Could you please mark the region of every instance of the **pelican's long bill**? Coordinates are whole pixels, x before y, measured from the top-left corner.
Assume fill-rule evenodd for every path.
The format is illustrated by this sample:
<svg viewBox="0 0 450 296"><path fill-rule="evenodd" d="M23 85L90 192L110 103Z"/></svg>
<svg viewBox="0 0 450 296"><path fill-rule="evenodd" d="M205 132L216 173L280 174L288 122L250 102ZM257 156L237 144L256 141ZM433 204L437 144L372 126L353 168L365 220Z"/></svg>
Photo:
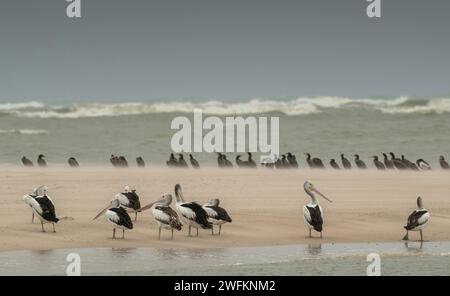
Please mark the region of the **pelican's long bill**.
<svg viewBox="0 0 450 296"><path fill-rule="evenodd" d="M111 205L110 203L108 206L101 211L98 215L93 218L93 220L95 220L102 215L109 209L110 209Z"/></svg>
<svg viewBox="0 0 450 296"><path fill-rule="evenodd" d="M140 208L140 209L133 211L136 212L140 212L150 209L154 204L159 203L164 201L164 198L160 198L160 199L149 204L145 206Z"/></svg>
<svg viewBox="0 0 450 296"><path fill-rule="evenodd" d="M329 199L318 190L314 187L313 186L312 191L313 191L329 202L332 203L332 200Z"/></svg>

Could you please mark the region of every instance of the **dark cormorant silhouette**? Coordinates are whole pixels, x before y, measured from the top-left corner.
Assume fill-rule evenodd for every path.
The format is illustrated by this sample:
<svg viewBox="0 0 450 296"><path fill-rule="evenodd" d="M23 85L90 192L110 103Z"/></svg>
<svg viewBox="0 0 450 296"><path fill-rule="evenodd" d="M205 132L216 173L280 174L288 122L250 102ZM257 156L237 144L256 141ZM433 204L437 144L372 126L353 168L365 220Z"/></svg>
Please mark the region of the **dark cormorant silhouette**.
<svg viewBox="0 0 450 296"><path fill-rule="evenodd" d="M355 158L355 162L356 166L360 169L367 169L367 165L361 160L359 155L357 154L354 155Z"/></svg>
<svg viewBox="0 0 450 296"><path fill-rule="evenodd" d="M404 155L402 155L401 161L404 163L407 168L413 170L418 171L419 169L415 163L413 163L407 159L406 159Z"/></svg>
<svg viewBox="0 0 450 296"><path fill-rule="evenodd" d="M252 168L256 168L257 167L256 163L252 158L252 153L248 152L247 151L248 157L248 161L247 159L248 165L248 167Z"/></svg>
<svg viewBox="0 0 450 296"><path fill-rule="evenodd" d="M24 156L23 156L21 160L24 166L28 167L32 167L34 166L33 162Z"/></svg>
<svg viewBox="0 0 450 296"><path fill-rule="evenodd" d="M174 153L171 153L168 161L166 161L167 166L172 167L174 167L178 166L178 162L175 156L174 157Z"/></svg>
<svg viewBox="0 0 450 296"><path fill-rule="evenodd" d="M378 170L386 170L386 168L384 164L380 161L379 160L378 156L373 156L374 161L373 159L373 161L375 166Z"/></svg>
<svg viewBox="0 0 450 296"><path fill-rule="evenodd" d="M447 161L446 161L444 156L440 156L439 158L439 162L442 169L447 170L449 170L450 168L450 167Z"/></svg>
<svg viewBox="0 0 450 296"><path fill-rule="evenodd" d="M399 170L407 170L408 168L401 159L396 158L394 153L392 152L388 153L391 155L391 160L396 168Z"/></svg>
<svg viewBox="0 0 450 296"><path fill-rule="evenodd" d="M119 156L119 166L122 167L128 167L128 162L124 156Z"/></svg>
<svg viewBox="0 0 450 296"><path fill-rule="evenodd" d="M307 159L306 160L310 168L315 169L324 169L325 167L321 159L317 158L312 158L310 153L306 153L307 157Z"/></svg>
<svg viewBox="0 0 450 296"><path fill-rule="evenodd" d="M330 166L334 169L339 170L340 168L338 164L335 160L336 159L331 159L330 162Z"/></svg>
<svg viewBox="0 0 450 296"><path fill-rule="evenodd" d="M386 153L383 153L384 159L384 164L387 170L388 169L394 169L395 167L393 161L389 159Z"/></svg>
<svg viewBox="0 0 450 296"><path fill-rule="evenodd" d="M341 154L341 158L342 164L345 169L351 169L352 167L351 163L350 162L347 158L346 159L344 154Z"/></svg>
<svg viewBox="0 0 450 296"><path fill-rule="evenodd" d="M188 165L185 160L184 157L184 156L181 152L179 155L178 162L178 166L184 168L188 167Z"/></svg>
<svg viewBox="0 0 450 296"><path fill-rule="evenodd" d="M237 155L235 159L236 165L239 167L247 167L248 162L247 164L247 162L240 159L242 157L241 155Z"/></svg>
<svg viewBox="0 0 450 296"><path fill-rule="evenodd" d="M200 166L198 162L192 155L193 154L189 154L190 162L192 167L195 168L200 168Z"/></svg>
<svg viewBox="0 0 450 296"><path fill-rule="evenodd" d="M296 159L296 156L289 152L287 154L287 159L289 163L290 167L294 168L298 168L299 167L298 163Z"/></svg>
<svg viewBox="0 0 450 296"><path fill-rule="evenodd" d="M218 157L217 158L218 167L224 167L224 165L222 155L221 153L217 152Z"/></svg>
<svg viewBox="0 0 450 296"><path fill-rule="evenodd" d="M281 164L283 168L289 168L290 165L287 159L285 154L281 155Z"/></svg>
<svg viewBox="0 0 450 296"><path fill-rule="evenodd" d="M47 162L46 164L45 156L42 154L41 153L38 157L37 162L39 167L47 167Z"/></svg>
<svg viewBox="0 0 450 296"><path fill-rule="evenodd" d="M136 160L137 166L141 168L144 168L146 165L142 157L137 157Z"/></svg>
<svg viewBox="0 0 450 296"><path fill-rule="evenodd" d="M75 168L79 167L79 163L77 161L74 157L70 157L68 160L68 162L69 166Z"/></svg>
<svg viewBox="0 0 450 296"><path fill-rule="evenodd" d="M222 158L223 167L229 168L234 166L233 165L226 157L226 155L222 154L221 158Z"/></svg>

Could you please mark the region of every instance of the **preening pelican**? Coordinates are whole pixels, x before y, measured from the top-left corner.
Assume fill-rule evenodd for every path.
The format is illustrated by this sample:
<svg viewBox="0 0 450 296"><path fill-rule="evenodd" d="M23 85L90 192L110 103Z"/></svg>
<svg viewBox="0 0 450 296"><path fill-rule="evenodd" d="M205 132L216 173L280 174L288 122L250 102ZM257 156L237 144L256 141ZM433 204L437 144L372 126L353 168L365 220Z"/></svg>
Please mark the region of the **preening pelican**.
<svg viewBox="0 0 450 296"><path fill-rule="evenodd" d="M151 208L152 209L152 213L155 219L159 226L158 235L158 239L162 238L161 237L161 229L163 228L171 231L171 238L173 241L173 230L175 229L179 231L182 229L182 224L177 214L170 206L173 198L171 194L165 193L162 198L156 201L141 208L139 211L144 211Z"/></svg>
<svg viewBox="0 0 450 296"><path fill-rule="evenodd" d="M125 186L124 191L125 192L120 193L115 196L115 199L119 200L121 206L127 209L130 209L135 211L135 217L134 221L137 221L137 210L141 208L141 205L139 197L135 189L131 189L130 186Z"/></svg>
<svg viewBox="0 0 450 296"><path fill-rule="evenodd" d="M207 203L203 205L203 208L206 212L208 216L208 221L214 225L218 225L219 227L219 237L221 234L221 230L222 224L227 223L231 223L232 221L231 217L229 215L225 209L219 206L220 202L221 201L217 198L213 198ZM211 230L213 236L214 234L214 228L212 226Z"/></svg>
<svg viewBox="0 0 450 296"><path fill-rule="evenodd" d="M304 219L309 229L309 237L312 237L311 232L312 229L320 233L320 237L322 238L323 224L323 211L316 198L315 194L317 194L326 200L332 202L331 200L324 196L321 192L317 190L313 184L308 181L304 182L304 188L305 192L309 195L311 199L310 203L304 206L303 209Z"/></svg>
<svg viewBox="0 0 450 296"><path fill-rule="evenodd" d="M24 200L26 204L30 206L32 210L32 222L34 222L35 215L41 222L42 232L45 232L44 223L51 223L53 227L53 232L55 232L55 225L59 220L56 216L55 207L51 198L47 194L48 189L46 185L38 187L34 190L32 194L24 196Z"/></svg>
<svg viewBox="0 0 450 296"><path fill-rule="evenodd" d="M207 229L212 229L212 224L208 220L208 216L206 212L202 207L202 206L195 202L185 202L182 192L181 185L177 184L175 186L175 193L177 202L176 203L176 207L181 216L183 221L189 226L189 236L191 236L191 229L192 227L197 229L197 237L198 235L198 228Z"/></svg>
<svg viewBox="0 0 450 296"><path fill-rule="evenodd" d="M98 214L93 220L95 220L99 217L104 214L109 222L113 225L113 240L115 237L116 229L121 229L123 233L122 238L123 240L125 237L125 230L129 230L133 229L133 224L129 215L125 209L120 205L120 201L116 198L111 201L109 205Z"/></svg>
<svg viewBox="0 0 450 296"><path fill-rule="evenodd" d="M428 222L430 218L430 213L424 208L422 198L418 196L417 201L417 210L410 214L408 218L407 225L403 227L407 230L405 237L404 235L403 241L404 240L409 240L409 231L419 231L420 233L420 241L423 241L423 229L426 225Z"/></svg>

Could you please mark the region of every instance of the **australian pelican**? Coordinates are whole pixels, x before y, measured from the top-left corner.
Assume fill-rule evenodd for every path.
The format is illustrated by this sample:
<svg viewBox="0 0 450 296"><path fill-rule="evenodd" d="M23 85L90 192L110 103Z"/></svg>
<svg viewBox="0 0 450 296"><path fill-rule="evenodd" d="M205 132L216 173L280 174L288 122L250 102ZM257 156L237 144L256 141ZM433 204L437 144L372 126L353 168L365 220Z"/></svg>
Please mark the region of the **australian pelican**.
<svg viewBox="0 0 450 296"><path fill-rule="evenodd" d="M161 237L161 229L171 230L171 238L173 241L173 230L175 229L179 231L182 229L182 224L176 212L170 206L173 198L171 194L165 193L162 198L141 208L139 211L144 211L148 209L152 209L152 213L155 219L159 226L158 235L158 239L162 238Z"/></svg>
<svg viewBox="0 0 450 296"><path fill-rule="evenodd" d="M104 214L109 222L113 225L113 240L115 237L116 229L121 229L123 233L122 238L123 240L125 237L125 230L129 230L133 229L133 224L129 215L125 209L121 206L120 201L116 198L111 201L109 205L98 214L94 219L94 220Z"/></svg>
<svg viewBox="0 0 450 296"><path fill-rule="evenodd" d="M316 198L315 194L317 194L326 200L332 202L331 200L326 197L316 189L314 185L307 180L304 184L304 188L305 192L309 195L311 199L310 203L304 206L303 209L304 219L309 229L309 237L312 237L311 232L312 229L320 233L320 237L322 237L323 223L323 211Z"/></svg>
<svg viewBox="0 0 450 296"><path fill-rule="evenodd" d="M403 241L404 240L409 240L409 231L419 231L420 233L420 237L421 237L420 241L423 241L423 229L429 220L430 218L430 214L423 206L423 202L421 197L417 197L417 210L410 214L408 218L407 225L403 227L407 230L405 237L404 235Z"/></svg>
<svg viewBox="0 0 450 296"><path fill-rule="evenodd" d="M199 228L206 229L212 229L212 224L208 220L208 215L201 205L195 202L185 202L182 192L181 185L176 184L175 189L175 193L177 202L176 203L176 207L181 216L183 221L188 225L189 229L189 236L191 236L191 229L192 227L197 229L197 237Z"/></svg>
<svg viewBox="0 0 450 296"><path fill-rule="evenodd" d="M34 218L36 215L41 222L42 232L46 232L43 225L45 223L51 223L53 227L53 232L55 232L55 225L59 220L56 216L55 207L51 198L47 194L48 188L45 186L40 186L34 190L32 194L24 196L23 198L26 204L30 206L32 210L32 223L34 222Z"/></svg>
<svg viewBox="0 0 450 296"><path fill-rule="evenodd" d="M231 223L232 221L231 217L229 215L225 209L219 206L220 202L221 201L217 198L213 198L207 203L202 206L203 208L206 212L208 216L208 221L214 225L218 225L219 227L219 235L221 234L221 230L222 224L227 223ZM214 235L214 230L212 226L211 231L212 235Z"/></svg>
<svg viewBox="0 0 450 296"><path fill-rule="evenodd" d="M135 211L135 217L134 221L138 220L137 219L137 215L138 211L135 210L137 210L141 208L140 200L138 194L137 194L135 189L131 189L129 186L125 186L124 191L124 192L117 194L115 197L120 203L121 206L127 209Z"/></svg>

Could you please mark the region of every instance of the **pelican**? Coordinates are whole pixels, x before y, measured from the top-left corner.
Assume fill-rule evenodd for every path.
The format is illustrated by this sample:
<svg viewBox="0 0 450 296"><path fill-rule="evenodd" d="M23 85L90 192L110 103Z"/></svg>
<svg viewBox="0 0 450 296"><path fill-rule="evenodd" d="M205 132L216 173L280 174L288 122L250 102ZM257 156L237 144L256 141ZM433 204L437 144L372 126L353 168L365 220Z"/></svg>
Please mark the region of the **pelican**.
<svg viewBox="0 0 450 296"><path fill-rule="evenodd" d="M322 238L323 224L323 211L316 198L315 194L317 194L326 200L332 202L331 200L326 197L316 189L314 185L311 182L307 181L304 184L304 188L305 192L309 195L311 199L310 203L303 207L304 219L309 229L309 237L312 237L311 233L312 229L320 233L320 237Z"/></svg>
<svg viewBox="0 0 450 296"><path fill-rule="evenodd" d="M212 229L212 224L208 220L208 215L201 205L195 202L185 202L182 192L181 185L177 184L175 186L175 193L177 202L176 203L176 207L178 211L181 215L182 219L189 227L189 236L191 236L191 229L192 227L197 229L197 237L198 235L198 228L208 229Z"/></svg>
<svg viewBox="0 0 450 296"><path fill-rule="evenodd" d="M344 154L341 154L341 159L344 169L351 169L352 167L351 163L350 162L347 158L346 159Z"/></svg>
<svg viewBox="0 0 450 296"><path fill-rule="evenodd" d="M360 169L367 169L367 167L365 163L361 160L359 155L357 154L354 155L355 158L355 162L356 166Z"/></svg>
<svg viewBox="0 0 450 296"><path fill-rule="evenodd" d="M404 240L409 240L409 231L419 231L420 233L420 237L421 237L420 241L423 242L423 229L426 225L430 218L430 214L423 206L423 202L421 197L417 197L417 207L418 209L413 212L408 218L407 225L403 227L406 229L406 234L403 239Z"/></svg>
<svg viewBox="0 0 450 296"><path fill-rule="evenodd" d="M203 208L206 212L208 216L208 221L214 225L219 225L219 237L221 234L221 230L222 224L226 223L230 223L233 221L225 209L219 206L220 202L221 201L217 198L213 198L207 203L202 206ZM214 235L214 230L212 226L211 231L212 235Z"/></svg>
<svg viewBox="0 0 450 296"><path fill-rule="evenodd" d="M37 162L39 167L46 167L47 165L45 158L47 158L42 154L41 153L38 157Z"/></svg>
<svg viewBox="0 0 450 296"><path fill-rule="evenodd" d="M416 162L417 166L422 170L432 170L432 169L429 163L427 162L423 159L418 159Z"/></svg>
<svg viewBox="0 0 450 296"><path fill-rule="evenodd" d="M133 224L129 215L125 209L120 205L120 201L116 198L111 200L110 204L97 215L93 220L95 220L99 217L104 214L109 222L113 225L113 239L115 239L116 229L121 229L123 234L121 239L125 239L125 230L129 230L133 229Z"/></svg>
<svg viewBox="0 0 450 296"><path fill-rule="evenodd" d="M56 216L55 207L51 198L47 194L48 188L45 186L41 186L35 189L31 195L27 195L23 198L26 204L28 204L32 209L32 222L34 222L34 216L37 216L41 223L42 232L45 232L44 223L51 223L53 227L53 232L56 232L54 224L60 220Z"/></svg>
<svg viewBox="0 0 450 296"><path fill-rule="evenodd" d="M171 238L173 241L173 230L175 229L179 231L182 229L182 224L179 218L177 213L170 207L172 200L173 199L171 194L165 193L161 199L156 201L141 208L139 211L144 211L151 208L154 218L159 225L158 238L159 240L161 237L161 229L163 228L171 231Z"/></svg>
<svg viewBox="0 0 450 296"><path fill-rule="evenodd" d="M379 160L378 156L374 156L371 158L375 159L373 160L375 167L379 170L386 170L386 168L384 164L380 161Z"/></svg>
<svg viewBox="0 0 450 296"><path fill-rule="evenodd" d="M120 206L121 206L127 209L135 210L135 211L141 208L140 200L138 194L137 194L135 189L131 189L129 186L125 186L124 191L125 192L120 193L115 196L115 199L119 200ZM137 219L137 212L135 212L135 217L134 221L138 220Z"/></svg>

